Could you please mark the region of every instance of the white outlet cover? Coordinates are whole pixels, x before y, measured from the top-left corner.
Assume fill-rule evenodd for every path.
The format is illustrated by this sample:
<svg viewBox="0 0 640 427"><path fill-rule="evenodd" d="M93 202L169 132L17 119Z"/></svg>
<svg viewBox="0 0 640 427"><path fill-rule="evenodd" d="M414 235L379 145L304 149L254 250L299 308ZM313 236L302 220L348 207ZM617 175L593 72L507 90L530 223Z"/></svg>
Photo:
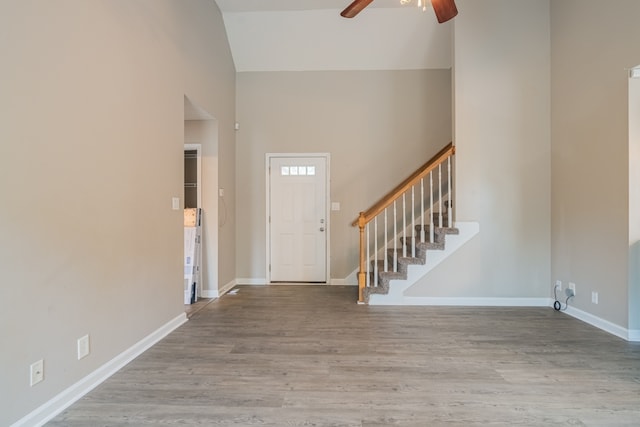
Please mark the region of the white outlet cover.
<svg viewBox="0 0 640 427"><path fill-rule="evenodd" d="M30 386L33 386L44 380L44 363L43 359L41 359L30 365Z"/></svg>

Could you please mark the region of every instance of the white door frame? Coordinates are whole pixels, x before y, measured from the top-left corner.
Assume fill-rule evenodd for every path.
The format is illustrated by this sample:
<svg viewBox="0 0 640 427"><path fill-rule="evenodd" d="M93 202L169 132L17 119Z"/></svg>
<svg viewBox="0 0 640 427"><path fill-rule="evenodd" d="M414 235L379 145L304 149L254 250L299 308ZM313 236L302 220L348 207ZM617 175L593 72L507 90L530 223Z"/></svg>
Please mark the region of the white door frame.
<svg viewBox="0 0 640 427"><path fill-rule="evenodd" d="M266 284L271 284L271 271L270 273L271 255L270 234L271 230L269 218L270 212L270 189L271 185L270 178L270 165L271 159L275 157L324 158L326 163L326 197L325 202L326 234L326 249L325 253L326 265L325 277L327 286L331 282L330 271L330 236L331 232L330 215L330 153L266 153L265 158L265 181L266 185L265 190L265 225L266 231L265 270Z"/></svg>

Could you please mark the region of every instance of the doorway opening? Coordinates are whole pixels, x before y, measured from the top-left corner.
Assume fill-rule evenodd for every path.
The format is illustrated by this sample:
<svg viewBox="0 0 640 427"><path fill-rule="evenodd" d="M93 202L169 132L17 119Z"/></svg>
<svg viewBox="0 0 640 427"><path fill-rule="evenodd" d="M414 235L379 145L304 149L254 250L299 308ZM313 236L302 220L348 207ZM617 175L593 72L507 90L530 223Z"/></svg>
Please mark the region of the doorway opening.
<svg viewBox="0 0 640 427"><path fill-rule="evenodd" d="M184 182L183 207L188 208L201 208L200 250L198 255L200 263L197 277L199 280L196 286L198 299L195 304L185 304L185 309L187 316L191 316L218 295L218 196L217 192L218 184L218 121L204 109L192 102L190 98L184 95L184 135L183 146ZM188 260L184 255L185 271L185 277L187 272L186 265ZM185 243L185 256L187 247Z"/></svg>

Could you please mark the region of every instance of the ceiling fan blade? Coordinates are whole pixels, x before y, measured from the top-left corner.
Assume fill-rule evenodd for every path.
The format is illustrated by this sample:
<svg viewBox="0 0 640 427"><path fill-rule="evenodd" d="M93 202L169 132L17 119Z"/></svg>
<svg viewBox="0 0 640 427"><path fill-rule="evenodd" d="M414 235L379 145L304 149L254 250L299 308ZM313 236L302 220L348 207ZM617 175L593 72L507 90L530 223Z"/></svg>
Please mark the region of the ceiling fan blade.
<svg viewBox="0 0 640 427"><path fill-rule="evenodd" d="M439 23L443 23L455 17L458 13L454 0L431 0L433 8Z"/></svg>
<svg viewBox="0 0 640 427"><path fill-rule="evenodd" d="M355 0L340 13L340 15L346 18L353 18L374 0Z"/></svg>

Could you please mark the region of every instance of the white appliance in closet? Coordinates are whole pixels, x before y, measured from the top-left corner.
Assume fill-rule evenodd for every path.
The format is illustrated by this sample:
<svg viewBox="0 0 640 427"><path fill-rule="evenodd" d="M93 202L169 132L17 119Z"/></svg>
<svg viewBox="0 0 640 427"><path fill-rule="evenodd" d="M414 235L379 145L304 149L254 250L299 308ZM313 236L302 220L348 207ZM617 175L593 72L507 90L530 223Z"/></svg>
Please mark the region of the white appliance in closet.
<svg viewBox="0 0 640 427"><path fill-rule="evenodd" d="M198 208L188 208L184 210L184 304L194 304L200 295L201 275L202 241L202 209Z"/></svg>

